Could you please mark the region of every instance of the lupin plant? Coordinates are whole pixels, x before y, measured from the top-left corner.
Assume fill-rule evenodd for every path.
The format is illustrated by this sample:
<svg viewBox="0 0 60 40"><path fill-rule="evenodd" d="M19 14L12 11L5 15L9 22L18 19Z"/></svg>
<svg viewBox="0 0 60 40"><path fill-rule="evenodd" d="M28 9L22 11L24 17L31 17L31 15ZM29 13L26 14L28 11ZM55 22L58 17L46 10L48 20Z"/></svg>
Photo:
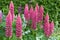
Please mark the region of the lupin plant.
<svg viewBox="0 0 60 40"><path fill-rule="evenodd" d="M6 37L10 37L11 39L12 35L12 17L10 11L9 11L7 16L6 17L6 24L5 33Z"/></svg>
<svg viewBox="0 0 60 40"><path fill-rule="evenodd" d="M16 20L16 37L20 39L22 39L22 21L20 15L21 14L19 14Z"/></svg>
<svg viewBox="0 0 60 40"><path fill-rule="evenodd" d="M49 20L49 16L47 12L45 19L44 20L44 32L47 38L48 37L50 36L50 27Z"/></svg>
<svg viewBox="0 0 60 40"><path fill-rule="evenodd" d="M25 5L24 14L25 20L28 21L30 20L30 16L29 11L28 4Z"/></svg>
<svg viewBox="0 0 60 40"><path fill-rule="evenodd" d="M1 9L0 11L0 22L1 24L2 20L3 15Z"/></svg>
<svg viewBox="0 0 60 40"><path fill-rule="evenodd" d="M41 23L42 20L44 21L44 26L43 29L44 29L44 33L45 33L46 37L49 37L53 33L54 30L54 22L53 21L51 23L49 23L49 16L48 13L46 14L45 19L43 20L43 13L44 13L44 9L42 5L40 6L40 8L39 8L38 3L36 5L35 9L31 6L30 10L29 10L28 4L26 4L24 9L24 17L25 17L25 19L28 23L27 24L28 24L28 26L31 26L32 30L31 29L29 31L31 31L32 36L33 35L34 39L36 38L36 31L40 29L38 29L37 24L39 24L38 26L40 25L41 27L42 25L40 25L39 23ZM10 6L9 6L9 12L8 12L8 15L6 16L6 28L5 28L5 35L6 35L6 37L8 37L11 38L12 37L12 33L13 31L12 31L12 22L14 18L14 5L12 1L10 2ZM21 20L20 13L21 13L21 10L22 8L21 8L21 4L20 7L18 8L18 16L16 20L16 37L20 40L20 39L22 39L22 35L23 35L23 33L22 33L22 26L24 26L22 25L22 19ZM32 22L31 25L29 24L29 22ZM0 14L0 18L2 18ZM24 32L24 35L25 35L25 32ZM0 12L1 14L2 12ZM32 20L30 21L30 20ZM28 22L29 21L29 22ZM36 29L37 29L37 30ZM24 37L24 36L23 37Z"/></svg>
<svg viewBox="0 0 60 40"><path fill-rule="evenodd" d="M44 32L47 37L51 36L52 32L53 34L54 28L54 24L53 20L50 24L49 21L49 16L47 12L44 22Z"/></svg>
<svg viewBox="0 0 60 40"><path fill-rule="evenodd" d="M12 20L13 22L14 16L14 5L12 1L11 0L9 7L10 12L11 10Z"/></svg>

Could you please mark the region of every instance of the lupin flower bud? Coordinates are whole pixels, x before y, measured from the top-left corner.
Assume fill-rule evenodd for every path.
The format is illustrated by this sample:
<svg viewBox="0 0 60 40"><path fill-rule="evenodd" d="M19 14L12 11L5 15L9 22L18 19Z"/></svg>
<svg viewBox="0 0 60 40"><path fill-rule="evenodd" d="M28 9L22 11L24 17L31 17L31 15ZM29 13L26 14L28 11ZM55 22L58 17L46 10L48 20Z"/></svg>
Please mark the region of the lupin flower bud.
<svg viewBox="0 0 60 40"><path fill-rule="evenodd" d="M9 7L9 9L11 13L12 17L12 22L14 18L14 5L12 1L11 0Z"/></svg>
<svg viewBox="0 0 60 40"><path fill-rule="evenodd" d="M33 14L33 10L34 12L32 5L29 12L30 12L30 19L32 19Z"/></svg>
<svg viewBox="0 0 60 40"><path fill-rule="evenodd" d="M53 20L50 24L50 33L51 35L54 31L54 24Z"/></svg>
<svg viewBox="0 0 60 40"><path fill-rule="evenodd" d="M49 16L47 12L44 22L44 32L47 37L51 36L50 35L50 27L49 20Z"/></svg>
<svg viewBox="0 0 60 40"><path fill-rule="evenodd" d="M30 16L28 6L28 4L25 5L24 14L25 20L29 21L30 20Z"/></svg>
<svg viewBox="0 0 60 40"><path fill-rule="evenodd" d="M2 21L2 17L3 15L1 9L0 11L0 24Z"/></svg>
<svg viewBox="0 0 60 40"><path fill-rule="evenodd" d="M44 10L43 6L41 5L39 10L38 17L38 22L39 22L43 20L43 16Z"/></svg>
<svg viewBox="0 0 60 40"><path fill-rule="evenodd" d="M9 11L8 15L6 17L6 26L5 31L6 29L5 33L6 37L12 37L12 17L10 11Z"/></svg>
<svg viewBox="0 0 60 40"><path fill-rule="evenodd" d="M21 5L20 5L18 9L18 13L21 13L22 8Z"/></svg>
<svg viewBox="0 0 60 40"><path fill-rule="evenodd" d="M16 37L17 37L21 39L22 37L22 21L20 17L20 15L18 15L16 22Z"/></svg>

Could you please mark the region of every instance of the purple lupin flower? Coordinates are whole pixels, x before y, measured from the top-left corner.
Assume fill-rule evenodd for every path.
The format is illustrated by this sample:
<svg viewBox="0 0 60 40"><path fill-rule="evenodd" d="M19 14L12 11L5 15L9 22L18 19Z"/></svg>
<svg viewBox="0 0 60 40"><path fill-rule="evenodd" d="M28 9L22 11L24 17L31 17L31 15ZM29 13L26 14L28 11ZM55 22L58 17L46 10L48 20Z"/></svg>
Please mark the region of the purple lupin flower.
<svg viewBox="0 0 60 40"><path fill-rule="evenodd" d="M43 20L43 16L44 10L43 6L41 5L39 10L38 17L38 22L39 22Z"/></svg>
<svg viewBox="0 0 60 40"><path fill-rule="evenodd" d="M22 8L21 4L18 9L18 13L21 13Z"/></svg>
<svg viewBox="0 0 60 40"><path fill-rule="evenodd" d="M0 11L0 24L2 21L2 17L3 15L1 9Z"/></svg>
<svg viewBox="0 0 60 40"><path fill-rule="evenodd" d="M25 20L29 21L30 20L30 16L28 6L28 4L25 5L24 14Z"/></svg>
<svg viewBox="0 0 60 40"><path fill-rule="evenodd" d="M30 19L32 19L33 13L34 10L32 6L31 7L29 13L30 11Z"/></svg>
<svg viewBox="0 0 60 40"><path fill-rule="evenodd" d="M9 11L7 16L6 17L6 26L5 31L6 29L5 33L6 37L12 37L12 17L10 11Z"/></svg>
<svg viewBox="0 0 60 40"><path fill-rule="evenodd" d="M53 20L50 24L50 36L54 31L54 23Z"/></svg>
<svg viewBox="0 0 60 40"><path fill-rule="evenodd" d="M20 38L21 40L22 36L22 21L20 16L19 14L16 20L16 37Z"/></svg>
<svg viewBox="0 0 60 40"><path fill-rule="evenodd" d="M12 1L11 0L9 7L10 12L11 10L12 20L13 22L14 16L14 5Z"/></svg>
<svg viewBox="0 0 60 40"><path fill-rule="evenodd" d="M51 36L50 35L50 27L49 20L49 16L47 12L44 22L44 32L47 37Z"/></svg>

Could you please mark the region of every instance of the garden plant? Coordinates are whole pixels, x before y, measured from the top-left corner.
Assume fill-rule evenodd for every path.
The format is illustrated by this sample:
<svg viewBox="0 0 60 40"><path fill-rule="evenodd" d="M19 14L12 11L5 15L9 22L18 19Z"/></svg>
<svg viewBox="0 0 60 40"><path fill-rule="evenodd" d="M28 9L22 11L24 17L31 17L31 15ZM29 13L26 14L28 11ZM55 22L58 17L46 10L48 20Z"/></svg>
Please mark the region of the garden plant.
<svg viewBox="0 0 60 40"><path fill-rule="evenodd" d="M60 21L58 20L60 20L59 16L60 18L60 13L59 15L60 11L60 0L0 0L0 40L60 40L60 23L59 25Z"/></svg>

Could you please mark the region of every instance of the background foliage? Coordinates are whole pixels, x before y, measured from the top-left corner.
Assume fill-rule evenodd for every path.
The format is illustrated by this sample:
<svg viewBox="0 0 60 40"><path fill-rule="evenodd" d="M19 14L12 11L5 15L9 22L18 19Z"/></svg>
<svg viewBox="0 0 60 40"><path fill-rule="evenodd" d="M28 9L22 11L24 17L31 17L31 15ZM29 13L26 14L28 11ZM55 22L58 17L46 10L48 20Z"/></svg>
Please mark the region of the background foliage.
<svg viewBox="0 0 60 40"><path fill-rule="evenodd" d="M15 12L15 14L18 14L18 8L20 6L20 3L22 5L22 11L21 14L23 14L24 7L26 3L29 4L29 7L32 5L34 8L37 2L39 4L39 6L42 5L44 6L44 9L45 11L44 11L44 17L46 13L48 12L49 15L50 16L50 21L52 21L53 20L55 24L55 29L54 29L55 31L54 31L53 35L49 38L49 40L60 40L60 31L59 31L60 30L60 0L12 0L14 4L15 8L14 9L15 9L14 12ZM24 29L25 27L22 28L24 29L25 32L27 32L28 31L28 36L27 33L25 33L26 35L22 37L24 38L24 40L28 40L29 39L29 40L37 40L38 39L40 40L41 39L41 40L44 40L47 39L44 37L43 30L42 29L39 29L37 32L38 34L37 34L38 36L36 37L36 39L31 39L32 37L31 33L29 34L29 28L28 27L26 29ZM4 15L7 15L9 9L8 8L9 7L9 4L11 0L0 0L0 10L2 10L2 11ZM5 40L6 38L4 36L5 33L4 32L5 32L5 16L3 16L3 21L2 24L0 24L0 40ZM12 39L16 39L14 38L15 37L15 25L13 21L13 30L14 30L14 34L13 33L14 37ZM23 21L23 26L27 24L25 24L25 21ZM23 19L23 15L21 15ZM29 36L30 36L30 37ZM29 38L28 38L29 37Z"/></svg>

